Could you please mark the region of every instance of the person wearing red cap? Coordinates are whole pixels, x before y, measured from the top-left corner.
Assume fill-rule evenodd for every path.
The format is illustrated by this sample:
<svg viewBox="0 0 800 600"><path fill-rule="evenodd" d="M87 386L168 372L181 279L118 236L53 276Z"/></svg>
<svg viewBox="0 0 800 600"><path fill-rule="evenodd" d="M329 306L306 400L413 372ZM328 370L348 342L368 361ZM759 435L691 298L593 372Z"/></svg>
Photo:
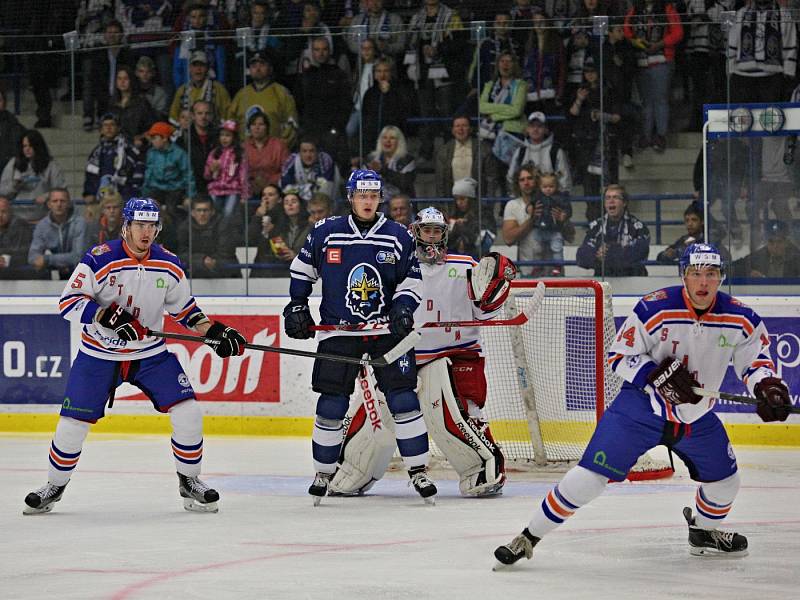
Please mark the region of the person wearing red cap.
<svg viewBox="0 0 800 600"><path fill-rule="evenodd" d="M208 192L212 197L217 211L223 213L226 218L231 216L241 199L247 199L249 195L248 166L244 152L239 142L237 122L233 120L224 120L219 131L219 144L212 150L207 159L204 172L204 176L208 182Z"/></svg>

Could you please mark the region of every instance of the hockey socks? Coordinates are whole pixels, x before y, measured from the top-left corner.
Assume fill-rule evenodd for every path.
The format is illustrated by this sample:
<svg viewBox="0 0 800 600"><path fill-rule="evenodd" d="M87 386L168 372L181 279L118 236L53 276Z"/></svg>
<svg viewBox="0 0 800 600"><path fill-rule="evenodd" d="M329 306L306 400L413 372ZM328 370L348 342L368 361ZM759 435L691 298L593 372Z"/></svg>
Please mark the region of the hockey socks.
<svg viewBox="0 0 800 600"><path fill-rule="evenodd" d="M607 483L607 478L582 467L576 466L566 473L563 479L545 497L529 523L528 530L533 537L540 538L556 528L572 515L577 509L593 500L603 492Z"/></svg>
<svg viewBox="0 0 800 600"><path fill-rule="evenodd" d="M196 477L200 475L203 450L202 417L202 411L196 400L189 399L174 406L169 410L169 414L173 429L171 444L177 472L188 477Z"/></svg>
<svg viewBox="0 0 800 600"><path fill-rule="evenodd" d="M333 474L336 470L337 463L339 456L343 437L342 420L326 418L317 414L312 435L312 453L315 470L319 473Z"/></svg>
<svg viewBox="0 0 800 600"><path fill-rule="evenodd" d="M712 529L717 528L728 514L740 487L740 478L738 472L723 480L710 483L704 483L698 488L695 498L696 515L695 520L695 526L704 529Z"/></svg>
<svg viewBox="0 0 800 600"><path fill-rule="evenodd" d="M48 481L53 485L61 487L67 484L78 462L82 449L82 445L89 430L90 423L62 416L59 420L50 448L49 455Z"/></svg>
<svg viewBox="0 0 800 600"><path fill-rule="evenodd" d="M426 425L421 411L416 410L410 412L394 414L395 429L397 445L406 467L410 470L416 467L424 467L429 461L429 443Z"/></svg>

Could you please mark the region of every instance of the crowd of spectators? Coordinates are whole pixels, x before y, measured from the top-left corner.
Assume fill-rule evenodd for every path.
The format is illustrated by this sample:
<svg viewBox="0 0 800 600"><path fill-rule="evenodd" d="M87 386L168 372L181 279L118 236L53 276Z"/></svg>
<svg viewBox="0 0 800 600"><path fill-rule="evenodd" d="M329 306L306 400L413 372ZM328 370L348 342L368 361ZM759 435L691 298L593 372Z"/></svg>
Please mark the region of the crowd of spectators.
<svg viewBox="0 0 800 600"><path fill-rule="evenodd" d="M418 173L434 173L435 193L450 222L452 251L478 256L487 250L498 230L506 244L518 246L519 260L550 261L549 265L524 268L526 275L563 275L563 246L575 240L571 194L602 195L602 202L586 202L587 235L577 252L577 264L601 275L644 275L649 248L648 228L629 212L628 196L618 183L620 169L633 167L634 148L665 152L671 96L677 80L691 110L690 130L700 128L700 105L723 100L725 74L731 74L737 102L788 100L795 83L797 32L789 13L774 0L735 3L731 0L508 0L490 5L466 0L349 0L340 2L312 0L85 0L59 3L55 12L43 0L9 1L0 23L20 50L59 49L62 32L78 31L78 88L85 131L98 131L98 143L86 160L81 207L73 207L62 172L38 129L52 127L51 95L56 59L46 66L39 54L30 56L28 75L37 103L37 125L27 131L7 109L5 95L0 92L0 242L27 244L23 224L34 228L27 261L31 277L46 267L67 272L76 245L106 240L119 229L118 205L130 196L149 195L161 205L166 219L161 241L185 260L196 277L240 276L234 250L238 244L257 247L254 275L284 275L315 216L343 212L342 184L353 167L378 170L386 183L387 215L404 224L414 217ZM780 202L785 176L768 171L766 158L762 205L770 204L790 235L791 214ZM673 262L687 240L697 240L697 210L686 210L687 235L659 255L658 261ZM727 48L719 24L720 12L736 9L738 17ZM477 19L489 23L477 52L469 23ZM0 270L20 266L18 251L1 253ZM592 17L609 15L607 32L596 31ZM481 198L512 198L505 205L481 203ZM234 30L249 26L251 35L237 41Z"/></svg>

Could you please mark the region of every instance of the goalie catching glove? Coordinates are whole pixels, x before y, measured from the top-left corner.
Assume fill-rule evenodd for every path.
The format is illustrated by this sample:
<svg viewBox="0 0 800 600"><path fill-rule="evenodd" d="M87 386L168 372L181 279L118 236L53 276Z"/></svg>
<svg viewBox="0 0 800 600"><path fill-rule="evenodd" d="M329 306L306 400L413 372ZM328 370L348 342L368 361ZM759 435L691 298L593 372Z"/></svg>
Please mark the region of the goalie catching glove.
<svg viewBox="0 0 800 600"><path fill-rule="evenodd" d="M702 399L691 388L701 386L678 359L671 357L667 357L652 371L647 376L648 381L664 400L672 404L681 404L685 403L696 404Z"/></svg>
<svg viewBox="0 0 800 600"><path fill-rule="evenodd" d="M143 339L148 335L148 331L136 318L115 302L112 302L107 308L103 309L96 322L106 328L113 330L119 338L127 342L137 341Z"/></svg>
<svg viewBox="0 0 800 600"><path fill-rule="evenodd" d="M492 252L481 259L473 273L472 269L467 270L468 290L468 296L485 312L490 312L499 309L507 298L510 291L511 281L517 276L517 269L514 263L508 258L496 252Z"/></svg>
<svg viewBox="0 0 800 600"><path fill-rule="evenodd" d="M787 387L781 379L774 377L766 377L755 385L755 395L758 402L756 410L758 414L764 422L779 421L785 421L788 417L792 405Z"/></svg>

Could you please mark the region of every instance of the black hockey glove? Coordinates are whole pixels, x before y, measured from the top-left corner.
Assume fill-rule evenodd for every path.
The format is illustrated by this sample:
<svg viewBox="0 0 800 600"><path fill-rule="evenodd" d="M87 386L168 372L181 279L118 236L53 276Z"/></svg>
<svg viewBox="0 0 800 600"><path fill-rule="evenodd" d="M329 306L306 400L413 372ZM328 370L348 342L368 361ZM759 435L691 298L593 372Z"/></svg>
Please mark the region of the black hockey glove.
<svg viewBox="0 0 800 600"><path fill-rule="evenodd" d="M785 421L790 413L791 402L788 390L785 384L781 379L774 377L766 377L756 384L755 389L755 396L758 401L757 408L757 413L764 422L777 421Z"/></svg>
<svg viewBox="0 0 800 600"><path fill-rule="evenodd" d="M299 339L308 339L314 337L314 332L309 328L315 324L307 304L295 302L290 302L284 309L283 313L284 319L284 328L285 332L290 338Z"/></svg>
<svg viewBox="0 0 800 600"><path fill-rule="evenodd" d="M97 321L101 326L114 330L117 336L124 341L129 342L144 339L148 334L148 330L132 315L116 303L112 301L112 304L104 309L100 317Z"/></svg>
<svg viewBox="0 0 800 600"><path fill-rule="evenodd" d="M211 347L220 358L243 355L247 341L236 329L225 325L219 321L215 321L209 328L205 334L205 338L204 343Z"/></svg>
<svg viewBox="0 0 800 600"><path fill-rule="evenodd" d="M699 384L678 359L671 357L667 357L647 377L648 381L664 399L672 404L681 404L685 403L696 404L701 400L700 396L693 392L692 387L699 387Z"/></svg>
<svg viewBox="0 0 800 600"><path fill-rule="evenodd" d="M402 339L412 332L414 324L413 317L413 313L408 307L403 304L393 304L389 314L389 329L392 334Z"/></svg>

